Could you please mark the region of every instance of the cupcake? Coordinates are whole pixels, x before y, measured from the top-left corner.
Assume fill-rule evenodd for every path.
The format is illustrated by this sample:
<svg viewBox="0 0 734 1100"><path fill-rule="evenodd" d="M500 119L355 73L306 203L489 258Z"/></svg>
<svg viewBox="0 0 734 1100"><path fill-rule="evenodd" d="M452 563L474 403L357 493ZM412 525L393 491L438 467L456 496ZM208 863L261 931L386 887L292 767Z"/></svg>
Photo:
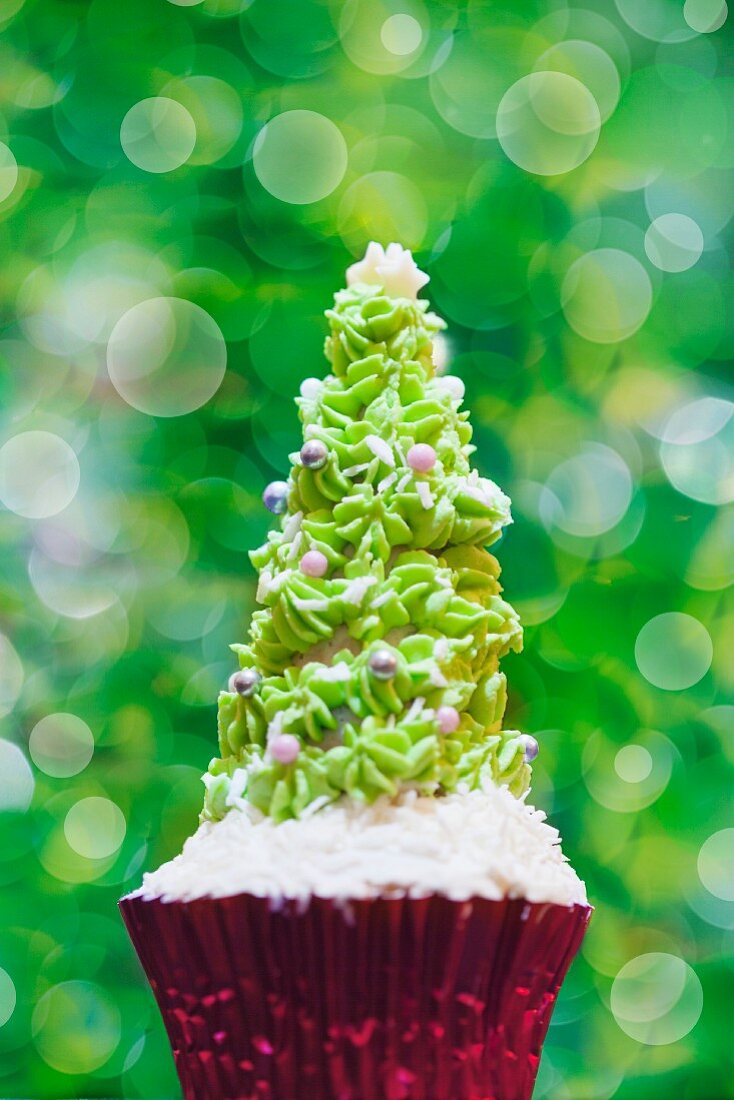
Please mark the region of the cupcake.
<svg viewBox="0 0 734 1100"><path fill-rule="evenodd" d="M290 479L266 486L263 503L280 518L264 546L250 554L260 576L248 640L232 646L240 664L219 699L219 756L209 764L200 826L175 859L144 877L142 888L122 900L121 911L164 1018L185 1098L212 1100L517 1100L530 1097L555 997L592 913L582 883L562 854L558 834L526 800L537 742L503 726L507 684L499 666L502 655L523 645L518 615L502 597L497 559L487 550L511 520L509 498L471 467L471 431L460 379L435 371L435 338L445 325L416 295L429 279L400 246L371 244L326 313L328 376L304 380L298 400L304 443L291 457Z"/></svg>

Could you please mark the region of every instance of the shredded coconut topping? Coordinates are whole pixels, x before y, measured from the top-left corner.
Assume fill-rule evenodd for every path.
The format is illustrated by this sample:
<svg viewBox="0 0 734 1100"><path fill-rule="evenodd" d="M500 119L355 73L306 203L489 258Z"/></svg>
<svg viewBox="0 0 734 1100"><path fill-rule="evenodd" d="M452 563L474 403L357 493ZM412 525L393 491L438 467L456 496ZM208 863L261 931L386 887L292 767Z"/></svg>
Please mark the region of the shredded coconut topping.
<svg viewBox="0 0 734 1100"><path fill-rule="evenodd" d="M283 537L285 541L291 541L300 530L303 517L303 511L298 511L287 519L283 527Z"/></svg>
<svg viewBox="0 0 734 1100"><path fill-rule="evenodd" d="M371 601L370 606L373 609L378 608L388 601L394 593L391 591L383 591Z"/></svg>
<svg viewBox="0 0 734 1100"><path fill-rule="evenodd" d="M374 434L371 434L366 436L364 441L375 456L379 458L382 462L391 467L395 467L395 461L392 449L388 443L380 437Z"/></svg>
<svg viewBox="0 0 734 1100"><path fill-rule="evenodd" d="M397 478L397 474L393 471L380 480L377 486L378 493L382 493L394 483Z"/></svg>
<svg viewBox="0 0 734 1100"><path fill-rule="evenodd" d="M488 498L487 494L478 486L465 485L463 489L464 494L484 505L488 505L492 502Z"/></svg>
<svg viewBox="0 0 734 1100"><path fill-rule="evenodd" d="M422 712L425 704L425 698L421 697L416 697L413 701L405 717L405 721L410 722Z"/></svg>
<svg viewBox="0 0 734 1100"><path fill-rule="evenodd" d="M327 611L329 607L329 600L314 598L310 599L298 597L294 595L292 601L295 608L300 611Z"/></svg>
<svg viewBox="0 0 734 1100"><path fill-rule="evenodd" d="M259 583L258 582L257 598L259 602L264 602L264 597L270 594L279 592L282 587L293 573L292 569L288 568L274 576L267 571L262 572Z"/></svg>
<svg viewBox="0 0 734 1100"><path fill-rule="evenodd" d="M351 477L363 472L369 468L370 463L363 463L359 464L356 464L341 471L344 476Z"/></svg>
<svg viewBox="0 0 734 1100"><path fill-rule="evenodd" d="M248 777L247 769L239 768L234 771L231 779L228 793L226 799L226 805L230 807L237 804L241 800L247 785Z"/></svg>
<svg viewBox="0 0 734 1100"><path fill-rule="evenodd" d="M256 601L263 604L271 588L273 580L272 574L267 570L263 570L259 577L256 595Z"/></svg>
<svg viewBox="0 0 734 1100"><path fill-rule="evenodd" d="M361 604L367 590L372 586L377 583L377 578L373 576L368 575L353 579L342 594L342 599L347 602L357 605Z"/></svg>
<svg viewBox="0 0 734 1100"><path fill-rule="evenodd" d="M334 682L347 681L351 680L351 670L345 661L340 661L334 665L325 667L319 674L321 680L329 682Z"/></svg>
<svg viewBox="0 0 734 1100"><path fill-rule="evenodd" d="M275 714L273 718L269 723L266 737L268 745L270 744L271 740L282 733L284 717L284 713L280 711Z"/></svg>
<svg viewBox="0 0 734 1100"><path fill-rule="evenodd" d="M490 784L484 789L432 798L407 790L394 802L384 797L369 807L347 800L328 805L306 817L277 824L244 801L217 823L204 823L186 843L182 854L146 876L139 895L167 900L187 900L205 896L222 897L243 892L275 899L321 897L351 899L397 894L417 897L437 893L459 900L475 896L497 899L508 897L567 905L586 902L585 888L561 852L558 832L546 823L544 813L526 805L504 789Z"/></svg>
<svg viewBox="0 0 734 1100"><path fill-rule="evenodd" d="M416 480L416 489L423 508L427 510L433 507L434 503L434 498L429 485L425 482L420 480Z"/></svg>

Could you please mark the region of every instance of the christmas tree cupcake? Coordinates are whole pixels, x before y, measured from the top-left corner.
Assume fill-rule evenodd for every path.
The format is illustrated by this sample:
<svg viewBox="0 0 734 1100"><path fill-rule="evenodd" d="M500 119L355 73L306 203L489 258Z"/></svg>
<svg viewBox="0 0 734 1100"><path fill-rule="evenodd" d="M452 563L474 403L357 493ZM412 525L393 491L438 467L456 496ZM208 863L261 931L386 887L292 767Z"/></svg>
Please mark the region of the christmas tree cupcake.
<svg viewBox="0 0 734 1100"><path fill-rule="evenodd" d="M488 549L511 520L509 499L471 466L471 431L460 379L435 372L432 341L444 325L416 295L428 280L401 246L371 244L327 312L329 375L304 380L298 400L304 444L291 458L290 479L266 486L263 502L280 520L264 545L250 555L260 577L249 637L233 647L240 663L219 700L219 753L208 769L201 826L174 860L145 877L143 888L121 902L122 913L164 1016L185 1097L287 1100L513 1100L530 1096L557 990L583 936L590 913L583 886L560 851L558 835L526 801L537 744L532 737L502 727L507 691L500 658L523 645L518 615L502 597L498 562Z"/></svg>

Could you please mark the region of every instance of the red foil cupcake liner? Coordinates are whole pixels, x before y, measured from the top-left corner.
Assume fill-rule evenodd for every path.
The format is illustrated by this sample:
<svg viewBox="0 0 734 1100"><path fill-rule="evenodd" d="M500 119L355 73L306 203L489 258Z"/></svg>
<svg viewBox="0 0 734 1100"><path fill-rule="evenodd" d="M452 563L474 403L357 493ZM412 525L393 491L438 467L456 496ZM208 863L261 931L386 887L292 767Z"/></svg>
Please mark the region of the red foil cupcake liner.
<svg viewBox="0 0 734 1100"><path fill-rule="evenodd" d="M527 1100L531 1096L543 1042L560 985L581 942L591 914L591 907L477 899L456 902L444 897L359 900L344 904L316 897L306 904L288 900L275 907L269 899L245 895L173 903L127 896L120 904L122 915L153 990L167 1028L185 1100Z"/></svg>

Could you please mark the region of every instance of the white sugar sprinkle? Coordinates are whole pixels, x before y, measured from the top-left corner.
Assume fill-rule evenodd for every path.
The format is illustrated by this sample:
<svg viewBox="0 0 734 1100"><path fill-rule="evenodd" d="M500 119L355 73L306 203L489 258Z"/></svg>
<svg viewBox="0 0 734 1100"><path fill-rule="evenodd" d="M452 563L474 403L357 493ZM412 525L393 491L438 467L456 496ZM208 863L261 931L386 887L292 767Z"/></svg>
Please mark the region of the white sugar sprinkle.
<svg viewBox="0 0 734 1100"><path fill-rule="evenodd" d="M368 463L361 463L344 469L341 471L344 476L352 477L368 469L370 464Z"/></svg>
<svg viewBox="0 0 734 1100"><path fill-rule="evenodd" d="M377 488L378 493L383 493L397 480L397 473L393 471L387 475L378 483Z"/></svg>

